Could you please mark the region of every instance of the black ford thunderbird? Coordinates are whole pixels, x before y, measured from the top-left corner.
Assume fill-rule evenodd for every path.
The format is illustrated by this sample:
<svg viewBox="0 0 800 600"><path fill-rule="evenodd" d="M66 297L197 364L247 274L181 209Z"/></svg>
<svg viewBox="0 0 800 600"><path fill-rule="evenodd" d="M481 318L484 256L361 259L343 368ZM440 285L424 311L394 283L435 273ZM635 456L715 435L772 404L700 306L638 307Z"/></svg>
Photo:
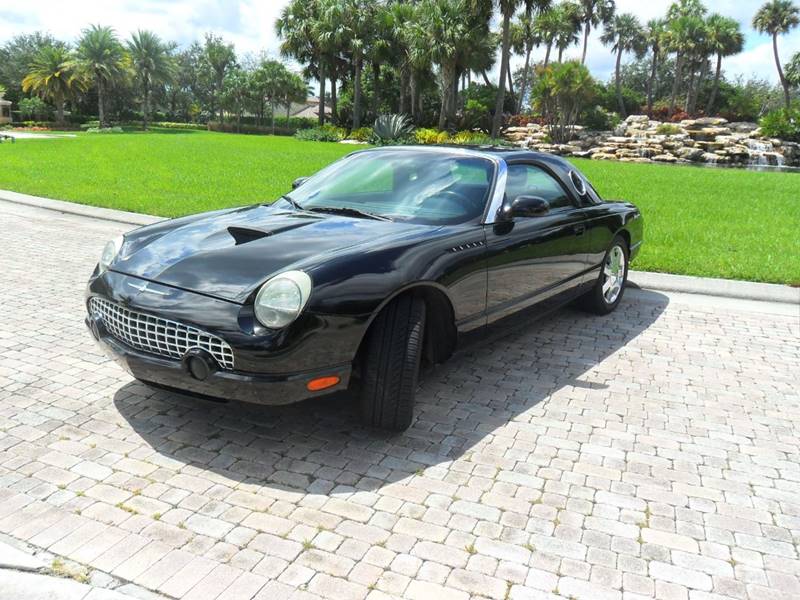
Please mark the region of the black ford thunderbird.
<svg viewBox="0 0 800 600"><path fill-rule="evenodd" d="M283 404L350 388L356 392L366 424L401 431L410 425L421 364L445 362L463 336L525 309L532 317L573 299L597 314L613 312L623 297L629 265L642 245L643 221L634 204L603 201L587 179L567 160L522 150L413 146L357 151L308 178L296 181L293 190L274 203L205 213L145 226L108 243L88 284L86 324L105 350L134 377L147 383L214 397L266 404Z"/></svg>

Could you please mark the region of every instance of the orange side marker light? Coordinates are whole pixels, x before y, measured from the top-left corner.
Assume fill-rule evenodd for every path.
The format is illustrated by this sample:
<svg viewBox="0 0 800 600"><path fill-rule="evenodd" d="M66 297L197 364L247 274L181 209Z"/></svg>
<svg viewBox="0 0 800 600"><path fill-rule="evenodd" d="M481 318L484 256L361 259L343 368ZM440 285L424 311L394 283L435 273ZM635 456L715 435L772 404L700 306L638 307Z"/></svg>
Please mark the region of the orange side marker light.
<svg viewBox="0 0 800 600"><path fill-rule="evenodd" d="M340 378L336 376L327 376L314 379L308 382L307 389L312 392L319 391L332 387L336 385L340 382Z"/></svg>

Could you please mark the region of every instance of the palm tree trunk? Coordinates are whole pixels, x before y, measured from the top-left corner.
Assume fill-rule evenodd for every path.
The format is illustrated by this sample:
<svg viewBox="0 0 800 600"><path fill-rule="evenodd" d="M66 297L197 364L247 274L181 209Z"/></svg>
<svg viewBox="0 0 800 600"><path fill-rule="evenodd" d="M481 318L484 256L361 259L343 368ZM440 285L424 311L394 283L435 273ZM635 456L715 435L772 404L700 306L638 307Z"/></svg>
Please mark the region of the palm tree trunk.
<svg viewBox="0 0 800 600"><path fill-rule="evenodd" d="M271 133L274 137L275 133L275 104L274 99L270 101L271 117Z"/></svg>
<svg viewBox="0 0 800 600"><path fill-rule="evenodd" d="M648 80L647 89L647 111L649 116L652 116L654 97L654 86L657 73L658 57L658 53L654 50L650 76Z"/></svg>
<svg viewBox="0 0 800 600"><path fill-rule="evenodd" d="M287 98L286 103L286 127L287 129L291 126L289 124L290 120L291 104L291 100Z"/></svg>
<svg viewBox="0 0 800 600"><path fill-rule="evenodd" d="M561 64L563 60L563 54L565 49L563 47L559 47L558 58L558 63Z"/></svg>
<svg viewBox="0 0 800 600"><path fill-rule="evenodd" d="M621 70L622 48L617 51L617 56L615 72L616 89L620 111L620 115L623 119L627 118L622 92L621 77Z"/></svg>
<svg viewBox="0 0 800 600"><path fill-rule="evenodd" d="M543 65L545 69L549 65L552 48L552 42L549 42L547 46L546 53Z"/></svg>
<svg viewBox="0 0 800 600"><path fill-rule="evenodd" d="M510 46L510 33L511 11L507 10L503 15L502 38L501 61L500 73L495 108L495 113L492 126L491 137L498 138L503 121L503 110L505 98L505 88L504 81L509 62Z"/></svg>
<svg viewBox="0 0 800 600"><path fill-rule="evenodd" d="M512 98L515 98L515 94L513 84L510 61L508 67L507 71L508 87L509 94L510 94Z"/></svg>
<svg viewBox="0 0 800 600"><path fill-rule="evenodd" d="M582 57L581 64L585 64L587 53L588 45L588 41L590 33L591 28L591 24L588 20L585 26L584 35Z"/></svg>
<svg viewBox="0 0 800 600"><path fill-rule="evenodd" d="M708 61L705 56L698 75L698 77L695 85L689 112L693 115L696 114L698 99L706 78L708 69Z"/></svg>
<svg viewBox="0 0 800 600"><path fill-rule="evenodd" d="M488 77L486 70L482 70L481 73L483 79L485 84L488 88L492 86L491 82Z"/></svg>
<svg viewBox="0 0 800 600"><path fill-rule="evenodd" d="M689 113L691 108L691 102L694 86L696 75L694 64L690 65L691 70L690 75L686 97L684 103L684 112Z"/></svg>
<svg viewBox="0 0 800 600"><path fill-rule="evenodd" d="M148 127L149 105L149 81L146 75L143 82L143 130L147 131Z"/></svg>
<svg viewBox="0 0 800 600"><path fill-rule="evenodd" d="M357 129L360 127L361 115L361 91L362 60L360 56L357 56L355 62L354 85L353 114L353 129Z"/></svg>
<svg viewBox="0 0 800 600"><path fill-rule="evenodd" d="M373 115L377 118L380 105L380 83L379 81L381 68L379 63L372 61L373 83L373 105L372 109Z"/></svg>
<svg viewBox="0 0 800 600"><path fill-rule="evenodd" d="M778 35L777 32L773 34L773 48L775 60L781 84L783 86L785 99L786 108L789 109L791 106L791 101L789 84L786 78L780 61L780 57L778 49Z"/></svg>
<svg viewBox="0 0 800 600"><path fill-rule="evenodd" d="M678 52L676 63L673 86L672 90L668 115L671 119L675 111L677 99L683 67L683 55Z"/></svg>
<svg viewBox="0 0 800 600"><path fill-rule="evenodd" d="M408 74L406 69L402 67L400 75L400 88L399 99L398 114L406 114L406 101L407 97L406 92L407 92Z"/></svg>
<svg viewBox="0 0 800 600"><path fill-rule="evenodd" d="M438 123L438 130L444 130L446 126L447 110L447 99L448 95L446 91L443 90L441 96L441 103L439 116Z"/></svg>
<svg viewBox="0 0 800 600"><path fill-rule="evenodd" d="M523 108L524 99L527 92L527 88L530 65L530 59L532 50L532 46L528 45L526 49L526 55L523 76L520 89L517 107L517 113L521 113Z"/></svg>
<svg viewBox="0 0 800 600"><path fill-rule="evenodd" d="M415 124L418 124L417 100L417 79L415 71L412 69L409 75L409 80L411 111L412 122Z"/></svg>
<svg viewBox="0 0 800 600"><path fill-rule="evenodd" d="M217 82L217 93L219 104L219 118L221 125L224 121L224 110L222 104L222 98L221 100L223 85L223 75L219 75Z"/></svg>
<svg viewBox="0 0 800 600"><path fill-rule="evenodd" d="M722 54L720 53L717 58L717 64L714 82L709 100L707 104L705 112L707 116L711 115L718 91L721 74L722 60Z"/></svg>
<svg viewBox="0 0 800 600"><path fill-rule="evenodd" d="M457 100L459 77L458 73L454 72L450 89L450 96L448 110L448 121L451 123L455 123L456 119Z"/></svg>
<svg viewBox="0 0 800 600"><path fill-rule="evenodd" d="M104 87L102 79L98 79L98 113L99 123L101 128L105 126L105 117L104 94Z"/></svg>
<svg viewBox="0 0 800 600"><path fill-rule="evenodd" d="M57 119L58 124L64 124L64 105L65 101L63 92L59 90L56 95Z"/></svg>
<svg viewBox="0 0 800 600"><path fill-rule="evenodd" d="M338 124L338 97L337 78L335 70L333 70L331 76L331 119L334 124Z"/></svg>
<svg viewBox="0 0 800 600"><path fill-rule="evenodd" d="M326 78L324 73L324 69L322 61L320 61L318 71L320 87L319 106L318 124L321 126L325 124L325 105L326 83Z"/></svg>

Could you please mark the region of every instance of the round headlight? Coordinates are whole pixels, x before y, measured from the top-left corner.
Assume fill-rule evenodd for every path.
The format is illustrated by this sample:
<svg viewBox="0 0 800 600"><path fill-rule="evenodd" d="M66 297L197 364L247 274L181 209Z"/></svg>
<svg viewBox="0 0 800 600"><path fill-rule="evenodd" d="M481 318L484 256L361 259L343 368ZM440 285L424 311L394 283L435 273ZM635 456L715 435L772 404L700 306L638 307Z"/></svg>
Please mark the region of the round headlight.
<svg viewBox="0 0 800 600"><path fill-rule="evenodd" d="M122 247L123 241L123 236L119 236L106 243L99 262L99 270L101 274L106 271L114 260Z"/></svg>
<svg viewBox="0 0 800 600"><path fill-rule="evenodd" d="M266 327L276 329L283 328L295 320L301 313L310 295L312 285L310 277L302 271L290 271L273 277L263 285L256 296L254 308L256 318Z"/></svg>

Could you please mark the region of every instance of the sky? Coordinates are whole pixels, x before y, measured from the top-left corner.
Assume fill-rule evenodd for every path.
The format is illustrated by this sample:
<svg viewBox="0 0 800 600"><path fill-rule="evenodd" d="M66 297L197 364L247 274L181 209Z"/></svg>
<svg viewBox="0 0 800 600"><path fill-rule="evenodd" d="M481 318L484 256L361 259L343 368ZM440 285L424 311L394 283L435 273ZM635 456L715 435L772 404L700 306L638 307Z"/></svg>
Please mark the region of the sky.
<svg viewBox="0 0 800 600"><path fill-rule="evenodd" d="M112 26L124 39L137 29L153 30L164 38L186 45L203 37L204 32L211 31L234 43L238 54L266 52L277 57L279 42L274 30L274 22L288 0L108 0L103 1L65 0L0 0L0 44L19 32L48 31L59 39L74 41L88 24L95 23ZM743 53L724 62L724 70L730 75L758 76L777 83L777 77L770 38L756 33L751 26L752 17L765 0L704 0L710 11L733 17L740 21L746 34L746 47ZM615 64L610 49L600 44L598 31L590 39L588 65L595 76L605 81L611 76ZM617 0L618 11L634 13L643 22L665 14L672 0ZM780 39L781 60L785 64L793 54L800 51L800 27ZM566 56L579 57L580 47L575 47ZM522 59L517 57L513 66L521 65Z"/></svg>

